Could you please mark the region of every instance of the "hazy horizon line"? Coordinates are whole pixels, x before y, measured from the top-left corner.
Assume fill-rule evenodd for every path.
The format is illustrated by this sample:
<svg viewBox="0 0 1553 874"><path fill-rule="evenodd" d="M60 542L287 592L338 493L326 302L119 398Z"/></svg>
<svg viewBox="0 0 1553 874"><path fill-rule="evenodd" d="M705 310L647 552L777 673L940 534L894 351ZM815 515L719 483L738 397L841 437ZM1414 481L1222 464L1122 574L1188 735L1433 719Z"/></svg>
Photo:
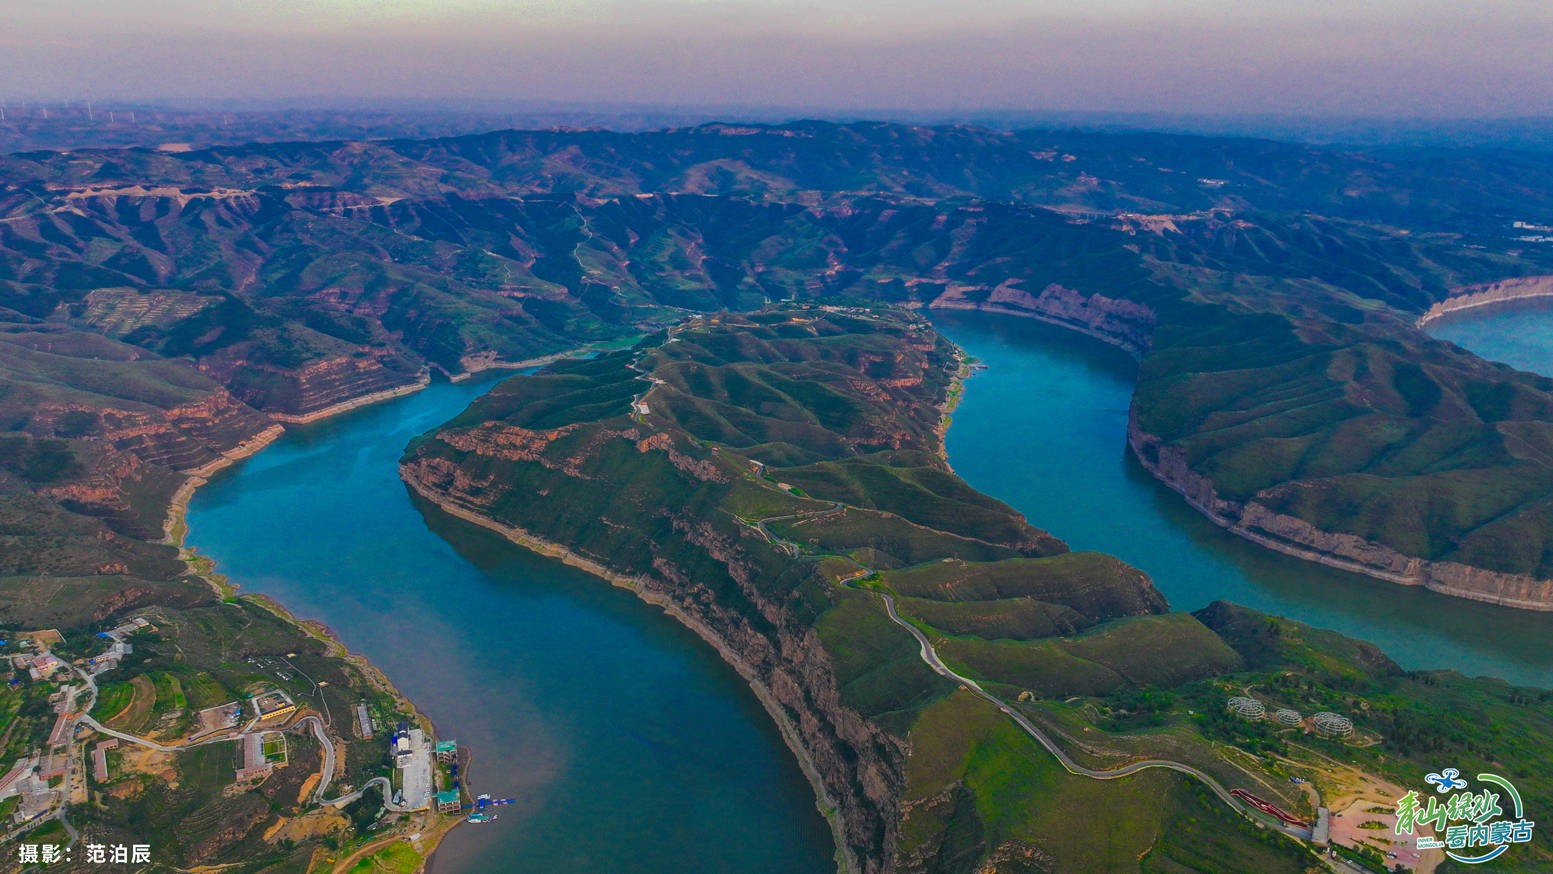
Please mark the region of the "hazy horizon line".
<svg viewBox="0 0 1553 874"><path fill-rule="evenodd" d="M633 113L690 114L735 113L734 122L759 117L791 122L832 120L896 122L904 118L972 119L976 118L1061 117L1116 119L1179 119L1226 121L1272 121L1337 123L1446 124L1510 122L1553 122L1553 111L1464 114L1366 113L1229 110L1221 111L1051 108L1006 106L955 108L943 106L827 105L797 103L596 101L541 98L515 99L472 97L399 97L293 95L272 97L113 97L73 96L43 97L0 94L0 101L13 108L91 106L105 110L146 109L173 112L225 111L262 113L295 110L353 112L443 112L460 115L524 112L565 113Z"/></svg>

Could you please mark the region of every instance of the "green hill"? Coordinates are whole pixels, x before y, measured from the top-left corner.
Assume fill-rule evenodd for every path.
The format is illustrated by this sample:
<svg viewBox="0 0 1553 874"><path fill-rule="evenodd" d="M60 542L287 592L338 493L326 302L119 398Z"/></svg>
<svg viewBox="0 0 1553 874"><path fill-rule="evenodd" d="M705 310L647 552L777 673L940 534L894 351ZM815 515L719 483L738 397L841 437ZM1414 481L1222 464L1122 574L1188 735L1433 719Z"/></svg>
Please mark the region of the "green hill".
<svg viewBox="0 0 1553 874"><path fill-rule="evenodd" d="M939 455L937 427L959 362L956 352L920 319L897 311L793 306L748 314L699 317L626 351L551 366L537 375L509 379L443 428L413 442L401 470L416 492L446 508L475 513L529 543L550 542L711 629L786 707L804 741L818 750L822 779L841 803L846 835L871 869L896 850L901 785L915 766L924 719L944 706L952 687L923 666L915 642L883 614L877 597L836 584L887 566L870 584L905 594L908 615L944 625L943 655L979 678L1036 689L1043 695L1110 692L1214 676L1239 667L1239 657L1193 617L1171 613L1144 574L1108 556L1071 552L1006 506L971 490L948 470ZM953 828L928 840L958 841L968 863L1008 851L1012 835L968 842ZM1044 802L1041 786L1008 791L1006 816ZM977 512L952 524L936 528L961 508ZM858 783L870 773L886 783L871 790ZM785 464L769 447L787 446Z"/></svg>
<svg viewBox="0 0 1553 874"><path fill-rule="evenodd" d="M1509 768L1525 743L1553 736L1553 723L1512 708L1538 693L1448 674L1406 675L1371 645L1222 603L1191 615L1171 612L1145 575L1110 556L1074 552L959 480L942 462L935 427L960 365L957 354L917 317L897 310L793 304L752 313L694 317L629 349L508 379L445 426L412 442L401 475L427 503L484 522L526 545L563 554L700 627L768 696L772 712L801 740L827 795L836 801L844 839L867 871L1233 871L1253 857L1259 870L1303 872L1316 861L1299 845L1251 826L1193 781L1157 770L1113 782L1072 775L1003 714L927 668L918 641L890 619L876 593L888 591L946 664L1017 706L1091 767L1110 769L1140 758L1169 757L1312 817L1315 811L1286 775L1318 773L1337 756L1400 786L1418 783L1430 756L1472 752L1472 761ZM1356 714L1358 745L1227 716L1224 701L1251 688L1288 706ZM1504 713L1523 733L1517 739L1446 715L1469 702ZM1546 855L1540 844L1521 855L1533 867ZM1442 713L1441 731L1427 729L1427 713Z"/></svg>

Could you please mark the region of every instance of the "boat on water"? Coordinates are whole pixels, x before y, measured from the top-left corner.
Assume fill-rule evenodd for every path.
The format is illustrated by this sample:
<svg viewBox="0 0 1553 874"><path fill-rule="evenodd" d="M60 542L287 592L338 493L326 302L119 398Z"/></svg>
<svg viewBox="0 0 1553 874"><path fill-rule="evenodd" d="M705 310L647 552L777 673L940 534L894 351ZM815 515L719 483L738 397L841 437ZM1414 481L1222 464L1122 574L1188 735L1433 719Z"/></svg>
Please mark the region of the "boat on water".
<svg viewBox="0 0 1553 874"><path fill-rule="evenodd" d="M495 799L488 794L482 794L477 797L473 806L475 810L466 817L466 821L472 823L482 823L496 820L498 815L493 812L487 812L488 808L498 805L512 803L514 799Z"/></svg>

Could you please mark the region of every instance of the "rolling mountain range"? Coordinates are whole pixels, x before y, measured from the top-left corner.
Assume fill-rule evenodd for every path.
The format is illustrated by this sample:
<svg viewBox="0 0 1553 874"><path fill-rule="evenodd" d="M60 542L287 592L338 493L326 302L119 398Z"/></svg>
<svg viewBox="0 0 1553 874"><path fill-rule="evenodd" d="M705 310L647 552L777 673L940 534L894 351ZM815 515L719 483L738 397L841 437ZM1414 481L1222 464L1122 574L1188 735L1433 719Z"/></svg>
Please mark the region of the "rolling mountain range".
<svg viewBox="0 0 1553 874"><path fill-rule="evenodd" d="M505 384L406 458L408 477L487 521L532 528L625 576L681 578L711 617L727 619L789 716L845 814L840 844L878 870L1050 869L1063 835L1053 822L997 818L1029 807L999 782L1022 735L917 660L917 644L853 586L823 593L774 546L850 558L822 566L831 584L865 568L956 665L1010 694L1094 696L1108 720L1133 725L1153 712L1144 688L1170 686L1189 715L1218 700L1220 676L1319 667L1311 707L1362 692L1386 708L1400 757L1447 749L1494 762L1506 738L1463 724L1435 731L1398 701L1460 702L1526 721L1523 691L1403 675L1364 647L1219 604L1195 618L1169 612L1144 575L1106 556L1079 555L941 469L936 430L951 381L950 350L918 320L884 309L885 332L833 313L815 321L834 342L746 315L771 304L979 310L1058 323L1128 349L1141 361L1129 435L1139 460L1217 522L1272 548L1453 594L1541 610L1553 605L1553 381L1483 361L1418 329L1421 317L1477 296L1540 293L1553 273L1553 252L1514 224L1553 225L1553 169L1535 156L1499 151L1344 151L1251 140L807 123L620 134L600 131L505 132L435 140L266 144L188 151L89 149L0 155L0 604L6 624L83 634L148 606L189 618L184 636L143 645L169 671L187 650L220 682L241 685L203 628L262 630L257 652L308 650L336 682L342 712L374 682L249 600L218 600L179 551L166 514L201 476L271 440L284 425L463 374L644 336L659 343L701 314L710 326L697 342L650 344ZM1171 798L1150 823L1188 835L1200 820L1236 853L1262 854L1267 870L1299 870L1302 860L1246 832L1187 784L1154 773L1139 798ZM252 829L191 833L182 863L238 857L262 845L271 810L248 795L232 798ZM529 519L511 497L516 483L588 496L576 514ZM1190 843L1136 839L1117 852L1152 855L1156 870L1204 870ZM1019 759L1020 774L1076 805L1095 801L1090 784ZM656 433L620 438L644 383L633 356L650 355ZM1131 627L1186 658L1179 674L1159 673L1161 651L1133 651L1114 630ZM115 809L113 822L168 821L142 797ZM312 851L306 841L267 862L291 870ZM42 716L14 734L17 745L49 730ZM1215 722L1204 736L1261 745ZM655 539L609 523L647 517ZM1527 720L1517 737L1542 738L1547 726ZM821 526L795 516L836 509ZM192 789L180 809L209 807Z"/></svg>
<svg viewBox="0 0 1553 874"><path fill-rule="evenodd" d="M1146 464L1219 522L1275 548L1456 594L1538 609L1553 603L1548 452L1553 382L1484 363L1417 330L1415 319L1460 288L1553 272L1553 248L1515 241L1513 222L1550 222L1547 162L1508 152L1355 153L1251 140L801 123L770 127L717 125L636 135L591 131L508 132L429 141L269 144L174 153L145 149L16 154L0 159L0 306L15 332L108 337L130 349L199 370L245 406L287 421L363 396L412 389L429 368L456 375L654 329L691 312L752 309L772 299L857 297L915 307L978 308L1057 321L1123 345L1142 357L1132 441ZM14 426L39 438L69 436L42 420Z"/></svg>

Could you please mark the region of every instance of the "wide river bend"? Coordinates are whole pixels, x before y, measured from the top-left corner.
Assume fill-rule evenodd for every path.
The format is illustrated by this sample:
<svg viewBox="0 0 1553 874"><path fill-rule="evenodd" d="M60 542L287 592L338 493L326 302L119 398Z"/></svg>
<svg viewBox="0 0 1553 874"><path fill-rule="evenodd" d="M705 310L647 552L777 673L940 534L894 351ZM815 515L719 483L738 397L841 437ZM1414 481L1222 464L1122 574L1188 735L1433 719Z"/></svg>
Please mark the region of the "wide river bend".
<svg viewBox="0 0 1553 874"><path fill-rule="evenodd" d="M370 658L435 721L441 733L475 749L475 789L518 798L492 825L456 829L433 860L432 872L728 872L784 874L834 871L832 841L801 772L751 693L707 646L655 609L588 575L412 504L395 469L407 440L456 415L491 383L434 384L424 391L292 430L265 451L223 472L196 493L189 510L190 541L242 589L274 596L299 616L324 621L348 646ZM989 367L971 378L947 439L951 464L974 486L1006 501L1075 547L1111 552L1148 571L1176 609L1191 610L1220 597L1372 640L1407 667L1444 667L1553 686L1553 615L1506 610L1373 580L1262 550L1213 526L1140 468L1125 450L1125 424L1134 366L1127 356L1098 342L1039 323L964 313L937 316L940 329ZM1495 338L1527 333L1500 325L1456 341L1492 358ZM1553 317L1544 316L1543 359L1553 347Z"/></svg>

